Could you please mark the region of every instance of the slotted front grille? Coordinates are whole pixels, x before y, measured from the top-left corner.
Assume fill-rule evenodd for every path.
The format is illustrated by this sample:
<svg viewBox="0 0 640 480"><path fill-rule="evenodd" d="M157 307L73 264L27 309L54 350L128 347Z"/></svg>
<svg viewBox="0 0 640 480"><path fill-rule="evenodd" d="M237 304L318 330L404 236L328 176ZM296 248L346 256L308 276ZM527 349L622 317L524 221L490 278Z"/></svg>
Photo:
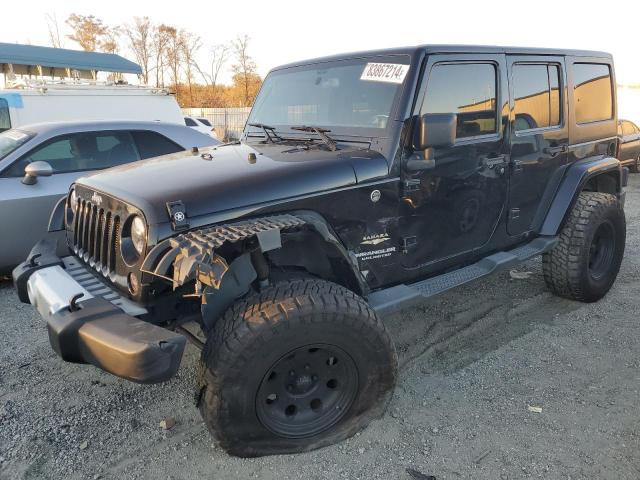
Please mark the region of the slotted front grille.
<svg viewBox="0 0 640 480"><path fill-rule="evenodd" d="M115 213L83 199L78 199L78 204L74 221L73 248L76 255L91 266L107 277L116 271L116 255L118 251L120 240L120 217Z"/></svg>

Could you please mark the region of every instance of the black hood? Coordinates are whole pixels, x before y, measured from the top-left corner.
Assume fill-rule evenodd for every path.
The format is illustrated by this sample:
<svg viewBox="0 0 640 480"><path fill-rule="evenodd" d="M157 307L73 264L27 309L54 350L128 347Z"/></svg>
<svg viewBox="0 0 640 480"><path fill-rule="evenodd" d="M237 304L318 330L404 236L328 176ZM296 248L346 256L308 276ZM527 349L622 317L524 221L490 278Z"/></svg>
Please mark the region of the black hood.
<svg viewBox="0 0 640 480"><path fill-rule="evenodd" d="M183 201L189 218L280 200L294 198L306 194L327 191L386 176L388 172L388 163L380 153L360 147L341 146L340 150L332 152L320 147L307 150L293 150L291 146L276 144L246 144L242 143L202 149L197 153L185 152L155 158L113 168L82 179L78 183L119 198L143 210L149 223L163 223L169 220L166 208L166 202Z"/></svg>

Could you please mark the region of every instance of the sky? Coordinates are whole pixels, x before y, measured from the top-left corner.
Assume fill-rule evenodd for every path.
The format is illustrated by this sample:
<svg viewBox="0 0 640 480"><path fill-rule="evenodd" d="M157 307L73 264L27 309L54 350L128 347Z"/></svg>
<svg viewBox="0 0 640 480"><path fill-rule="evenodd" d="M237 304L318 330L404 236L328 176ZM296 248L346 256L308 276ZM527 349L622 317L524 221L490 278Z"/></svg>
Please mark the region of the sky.
<svg viewBox="0 0 640 480"><path fill-rule="evenodd" d="M245 0L238 2L195 1L177 2L138 0L112 0L104 1L80 0L30 0L26 2L4 2L0 42L30 43L36 45L50 45L45 14L55 14L62 28L69 14L95 15L109 25L131 23L134 16L148 16L156 23L164 23L188 30L202 37L203 47L199 62L207 64L207 50L214 45L227 42L246 33L251 39L250 52L258 66L258 72L264 76L272 67L294 61L352 51L431 43L475 44L584 49L606 51L614 54L618 84L640 84L640 25L636 0L619 0L612 2L537 0L531 2L487 0L428 1L398 0L394 1L322 0L309 1ZM73 41L65 40L65 48L79 48ZM230 74L227 70L222 81L228 81Z"/></svg>

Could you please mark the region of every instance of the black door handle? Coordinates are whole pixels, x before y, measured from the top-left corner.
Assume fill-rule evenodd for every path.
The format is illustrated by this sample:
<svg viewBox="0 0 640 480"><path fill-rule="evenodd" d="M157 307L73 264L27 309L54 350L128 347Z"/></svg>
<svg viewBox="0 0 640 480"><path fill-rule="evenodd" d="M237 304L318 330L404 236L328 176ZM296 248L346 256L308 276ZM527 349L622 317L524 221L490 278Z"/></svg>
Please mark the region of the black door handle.
<svg viewBox="0 0 640 480"><path fill-rule="evenodd" d="M488 158L484 158L482 161L482 165L491 169L492 169L497 166L505 166L507 163L507 156L503 154L502 155L498 155L494 157Z"/></svg>
<svg viewBox="0 0 640 480"><path fill-rule="evenodd" d="M543 150L544 153L550 155L554 157L561 153L565 153L568 152L568 146L566 145L561 145L563 146L549 147L545 147Z"/></svg>

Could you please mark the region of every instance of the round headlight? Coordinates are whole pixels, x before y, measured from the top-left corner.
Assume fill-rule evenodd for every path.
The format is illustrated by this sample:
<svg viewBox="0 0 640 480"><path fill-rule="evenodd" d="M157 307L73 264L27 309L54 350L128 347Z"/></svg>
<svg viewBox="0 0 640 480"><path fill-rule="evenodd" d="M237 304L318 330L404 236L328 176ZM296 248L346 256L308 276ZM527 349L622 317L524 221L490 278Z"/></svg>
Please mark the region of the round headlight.
<svg viewBox="0 0 640 480"><path fill-rule="evenodd" d="M77 207L77 198L76 194L75 189L72 189L69 198L69 206L74 213Z"/></svg>
<svg viewBox="0 0 640 480"><path fill-rule="evenodd" d="M131 240L138 254L142 254L144 248L146 243L146 227L144 222L141 217L135 216L131 223Z"/></svg>

